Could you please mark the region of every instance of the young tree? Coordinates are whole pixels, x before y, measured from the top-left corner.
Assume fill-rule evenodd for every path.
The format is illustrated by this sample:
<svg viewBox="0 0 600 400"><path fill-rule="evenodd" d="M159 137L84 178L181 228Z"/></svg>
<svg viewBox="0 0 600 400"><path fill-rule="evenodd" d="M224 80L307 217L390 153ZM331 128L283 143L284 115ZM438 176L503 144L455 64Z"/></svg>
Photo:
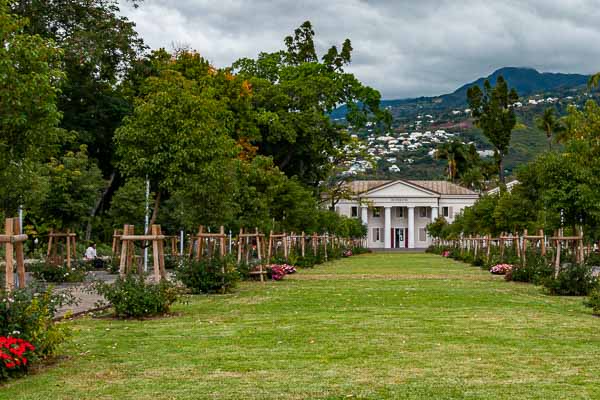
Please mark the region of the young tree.
<svg viewBox="0 0 600 400"><path fill-rule="evenodd" d="M53 226L60 228L67 227L79 230L89 217L90 211L100 195L104 183L101 172L96 163L88 158L86 145L81 145L77 152L68 151L63 157L51 158L47 165L47 173L51 190L48 191L47 197L40 208L34 212L40 220L51 221Z"/></svg>
<svg viewBox="0 0 600 400"><path fill-rule="evenodd" d="M496 79L496 84L493 88L487 79L484 83L484 90L482 91L478 86L474 86L468 89L467 96L474 120L475 125L480 128L494 146L500 181L505 183L505 175L503 163L504 158L508 152L511 139L512 131L516 124L517 120L512 106L518 99L518 94L514 88L509 90L507 83L501 75Z"/></svg>

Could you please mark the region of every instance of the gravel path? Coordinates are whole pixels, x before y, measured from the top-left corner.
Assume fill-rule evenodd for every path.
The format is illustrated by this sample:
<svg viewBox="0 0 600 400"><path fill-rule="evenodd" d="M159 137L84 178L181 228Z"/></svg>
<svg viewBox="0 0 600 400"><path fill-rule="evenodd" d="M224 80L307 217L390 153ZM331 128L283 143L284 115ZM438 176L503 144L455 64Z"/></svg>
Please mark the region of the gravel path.
<svg viewBox="0 0 600 400"><path fill-rule="evenodd" d="M118 275L113 275L109 274L105 271L92 271L87 274L86 282L78 283L68 283L56 285L56 289L58 292L63 291L70 291L77 300L77 304L65 306L60 309L55 317L63 317L68 313L76 315L96 309L99 301L103 300L103 297L95 293L90 293L88 289L92 282L100 280L102 281L111 283L115 281Z"/></svg>

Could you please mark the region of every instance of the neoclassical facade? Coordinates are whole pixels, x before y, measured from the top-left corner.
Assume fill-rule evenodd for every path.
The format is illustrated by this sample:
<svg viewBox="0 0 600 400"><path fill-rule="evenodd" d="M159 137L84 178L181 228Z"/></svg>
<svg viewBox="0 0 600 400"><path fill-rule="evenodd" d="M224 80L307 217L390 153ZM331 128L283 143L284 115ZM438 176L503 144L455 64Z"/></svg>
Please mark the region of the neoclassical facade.
<svg viewBox="0 0 600 400"><path fill-rule="evenodd" d="M368 247L373 249L382 248L390 249L397 248L424 248L430 245L431 241L426 231L426 225L441 215L451 222L456 214L466 207L473 205L478 198L479 194L461 186L444 181L405 180L369 181L351 181L349 185L356 197L352 200L341 200L336 207L336 211L340 214L360 219L368 228Z"/></svg>

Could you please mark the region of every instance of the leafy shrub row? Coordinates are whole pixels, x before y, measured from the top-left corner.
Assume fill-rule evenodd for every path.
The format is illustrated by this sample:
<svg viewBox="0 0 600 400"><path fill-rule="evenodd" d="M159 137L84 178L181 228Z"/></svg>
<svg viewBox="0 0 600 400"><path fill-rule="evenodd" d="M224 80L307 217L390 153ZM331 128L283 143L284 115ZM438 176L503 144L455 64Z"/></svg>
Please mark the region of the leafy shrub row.
<svg viewBox="0 0 600 400"><path fill-rule="evenodd" d="M36 262L38 263L29 264L27 268L35 279L46 282L58 283L71 282L81 282L85 280L87 269L88 271L88 264L81 262L73 262L71 268L67 267L66 263L61 265L56 265L46 262Z"/></svg>
<svg viewBox="0 0 600 400"><path fill-rule="evenodd" d="M507 247L502 260L494 247L487 263L481 254L475 256L473 252L452 247L444 246L431 246L426 250L431 253L442 255L477 266L493 272L501 269L507 272L504 276L507 281L525 282L543 286L548 294L566 296L590 296L585 304L592 308L594 313L600 314L600 281L592 275L592 266L600 265L600 255L592 253L583 264L568 262L563 263L559 272L555 277L552 253L544 256L532 249L526 251L525 263L522 264L520 259L516 255L513 248ZM503 264L509 264L513 268L498 268Z"/></svg>

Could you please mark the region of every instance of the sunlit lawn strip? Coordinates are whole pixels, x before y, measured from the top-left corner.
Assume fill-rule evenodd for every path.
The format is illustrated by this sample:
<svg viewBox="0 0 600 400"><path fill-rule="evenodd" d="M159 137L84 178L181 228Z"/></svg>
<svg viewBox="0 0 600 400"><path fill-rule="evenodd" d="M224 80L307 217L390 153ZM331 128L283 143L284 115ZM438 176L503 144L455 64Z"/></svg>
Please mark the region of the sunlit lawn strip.
<svg viewBox="0 0 600 400"><path fill-rule="evenodd" d="M14 381L0 390L0 398L21 399L306 399L368 398L503 399L527 398L542 399L600 398L600 319L592 317L579 298L548 297L532 285L508 283L481 270L437 256L422 254L375 254L344 259L295 274L279 282L244 283L237 293L221 296L195 296L186 304L174 306L175 317L143 321L124 321L86 318L72 322L77 334L65 352L74 356L27 378Z"/></svg>

